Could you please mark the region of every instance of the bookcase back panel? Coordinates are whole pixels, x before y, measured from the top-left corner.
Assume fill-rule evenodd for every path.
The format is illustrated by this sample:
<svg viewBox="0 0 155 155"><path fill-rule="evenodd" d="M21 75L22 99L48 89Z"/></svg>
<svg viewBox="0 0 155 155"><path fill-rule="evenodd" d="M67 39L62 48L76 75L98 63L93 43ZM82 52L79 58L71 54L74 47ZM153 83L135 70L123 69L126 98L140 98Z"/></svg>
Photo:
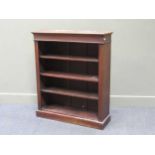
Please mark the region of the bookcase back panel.
<svg viewBox="0 0 155 155"><path fill-rule="evenodd" d="M45 88L49 88L54 87L66 89L73 90L81 91L86 92L94 93L98 93L98 85L97 83L87 82L79 81L67 80L54 78L42 77L41 76L42 83L42 87Z"/></svg>
<svg viewBox="0 0 155 155"><path fill-rule="evenodd" d="M60 42L39 42L39 46L40 54L45 55L66 55L81 56L97 57L96 58L98 57L98 45L96 44L77 43Z"/></svg>
<svg viewBox="0 0 155 155"><path fill-rule="evenodd" d="M97 113L97 101L93 101L88 99L83 99L71 97L64 96L58 95L44 94L43 92L43 96L45 103L45 105L50 106L58 106L64 108L62 107L75 108L80 111L92 111L96 113Z"/></svg>
<svg viewBox="0 0 155 155"><path fill-rule="evenodd" d="M66 72L69 73L76 73L80 74L97 75L98 73L98 63L80 62L82 63L76 62L61 61L55 60L40 60L41 64L41 71L45 72L48 71Z"/></svg>

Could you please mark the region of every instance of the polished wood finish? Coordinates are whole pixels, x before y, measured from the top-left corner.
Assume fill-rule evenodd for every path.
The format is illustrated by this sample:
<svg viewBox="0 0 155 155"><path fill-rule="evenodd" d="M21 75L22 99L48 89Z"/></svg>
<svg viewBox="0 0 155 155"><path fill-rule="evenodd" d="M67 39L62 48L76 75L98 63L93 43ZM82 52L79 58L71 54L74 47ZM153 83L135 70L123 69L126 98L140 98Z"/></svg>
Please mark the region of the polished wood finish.
<svg viewBox="0 0 155 155"><path fill-rule="evenodd" d="M87 99L98 100L98 95L94 93L83 92L81 91L70 90L62 89L53 87L51 88L41 89L41 92L55 94L67 96L74 97L82 98Z"/></svg>
<svg viewBox="0 0 155 155"><path fill-rule="evenodd" d="M39 55L39 49L38 42L36 41L34 42L35 46L35 56L36 66L36 70L37 84L37 92L38 96L37 94L38 100L38 109L41 109L42 100L41 97L42 99L40 89L41 88L40 84L41 86L40 81L40 74L39 70L40 70Z"/></svg>
<svg viewBox="0 0 155 155"><path fill-rule="evenodd" d="M52 77L65 79L76 80L85 81L94 82L98 82L98 77L96 76L90 75L92 76L88 75L81 75L77 74L73 73L75 74L71 73L59 72L50 71L52 72L41 72L40 74L41 76Z"/></svg>
<svg viewBox="0 0 155 155"><path fill-rule="evenodd" d="M78 32L74 31L42 31L38 32L33 32L34 36L34 40L37 41L55 41L68 42L91 43L103 44L110 43L111 39L111 32L98 32L88 31L90 32L82 31Z"/></svg>
<svg viewBox="0 0 155 155"><path fill-rule="evenodd" d="M98 110L98 116L99 120L103 120L109 113L109 104L110 100L109 102L110 97L109 99L110 93L110 44L105 44L107 45L99 45L99 64L98 68L99 72L99 80L98 85L99 93Z"/></svg>
<svg viewBox="0 0 155 155"><path fill-rule="evenodd" d="M35 45L36 64L37 82L38 104L37 116L72 123L82 125L99 129L103 129L110 120L109 108L110 100L109 102L110 90L110 66L111 32L73 31L61 31L47 31L33 32Z"/></svg>
<svg viewBox="0 0 155 155"><path fill-rule="evenodd" d="M37 116L46 118L50 119L54 119L60 121L62 121L70 123L77 124L85 126L99 129L103 129L107 124L110 120L110 115L109 115L102 121L98 121L97 115L94 113L86 111L81 111L76 108L77 109L72 108L64 107L63 108L58 106L49 106L51 107L46 106L48 107L44 107L40 110L37 110Z"/></svg>
<svg viewBox="0 0 155 155"><path fill-rule="evenodd" d="M71 61L86 62L94 62L95 63L96 62L97 64L98 60L97 58L86 57L72 56L66 56L52 55L41 55L40 58L43 59L59 60L67 61Z"/></svg>

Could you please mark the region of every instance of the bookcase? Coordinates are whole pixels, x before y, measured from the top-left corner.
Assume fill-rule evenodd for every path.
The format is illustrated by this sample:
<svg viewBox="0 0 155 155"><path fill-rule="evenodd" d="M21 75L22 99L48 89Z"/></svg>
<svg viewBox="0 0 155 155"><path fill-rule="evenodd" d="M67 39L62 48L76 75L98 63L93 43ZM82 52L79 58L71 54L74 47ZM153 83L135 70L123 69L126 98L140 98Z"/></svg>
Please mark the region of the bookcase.
<svg viewBox="0 0 155 155"><path fill-rule="evenodd" d="M33 32L34 37L35 51L36 63L37 83L38 105L38 109L36 112L37 116L60 121L72 123L85 126L99 129L103 129L110 120L109 107L110 79L110 70L111 36L112 32L81 31L74 31L57 30L53 31L45 31Z"/></svg>

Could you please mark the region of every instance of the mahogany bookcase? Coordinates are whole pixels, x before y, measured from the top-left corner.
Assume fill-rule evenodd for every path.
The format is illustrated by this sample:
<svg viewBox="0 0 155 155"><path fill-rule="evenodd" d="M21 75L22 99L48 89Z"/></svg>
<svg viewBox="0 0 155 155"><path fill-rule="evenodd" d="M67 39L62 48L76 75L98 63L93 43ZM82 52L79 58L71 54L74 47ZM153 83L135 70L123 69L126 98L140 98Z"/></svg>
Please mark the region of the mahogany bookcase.
<svg viewBox="0 0 155 155"><path fill-rule="evenodd" d="M110 121L109 107L110 77L110 68L111 32L78 31L70 31L57 30L53 31L45 31L33 32L34 38L35 50L36 64L37 82L38 104L37 116L81 125L101 129Z"/></svg>

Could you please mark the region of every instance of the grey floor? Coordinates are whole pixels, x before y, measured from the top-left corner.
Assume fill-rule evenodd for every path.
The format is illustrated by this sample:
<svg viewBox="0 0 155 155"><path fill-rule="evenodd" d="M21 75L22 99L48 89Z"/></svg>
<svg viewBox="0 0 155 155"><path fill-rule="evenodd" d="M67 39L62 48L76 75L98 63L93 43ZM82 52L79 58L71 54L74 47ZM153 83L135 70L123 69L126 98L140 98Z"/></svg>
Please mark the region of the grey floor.
<svg viewBox="0 0 155 155"><path fill-rule="evenodd" d="M54 135L70 135L74 134L83 135L102 135L125 134L155 134L155 108L137 107L113 107L111 108L111 112L112 120L104 130L99 130L80 126L61 122L45 119L41 118L37 118L35 115L36 105L34 104L0 104L0 134L15 135L23 134L25 135L29 134L34 135L42 134L45 135L49 134Z"/></svg>

